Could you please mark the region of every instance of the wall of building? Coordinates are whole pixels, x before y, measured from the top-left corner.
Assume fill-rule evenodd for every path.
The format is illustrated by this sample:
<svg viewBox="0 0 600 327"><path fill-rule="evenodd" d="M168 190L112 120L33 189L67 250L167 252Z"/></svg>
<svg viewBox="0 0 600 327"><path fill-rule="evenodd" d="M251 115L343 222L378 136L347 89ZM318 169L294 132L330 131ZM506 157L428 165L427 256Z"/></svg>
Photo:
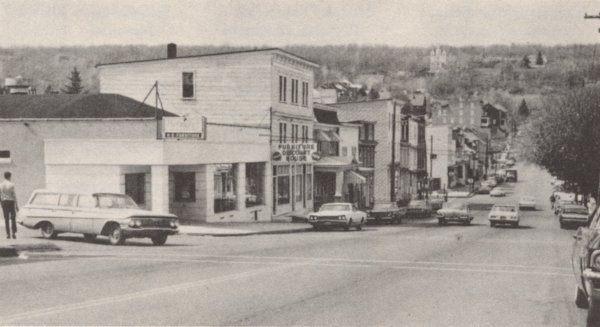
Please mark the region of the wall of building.
<svg viewBox="0 0 600 327"><path fill-rule="evenodd" d="M440 178L440 186L448 188L448 166L454 165L454 142L452 139L452 131L450 127L446 126L427 126L426 131L426 139L430 140L433 135L433 152L437 157L432 160L432 178ZM431 146L427 146L427 156L430 157L431 153Z"/></svg>
<svg viewBox="0 0 600 327"><path fill-rule="evenodd" d="M164 60L99 66L100 93L112 93L121 94L140 101L144 99L157 80L161 99L165 109L180 115L205 115L209 122L236 124L269 126L268 116L272 97L271 91L273 84L271 66L272 55L268 52L254 52L248 53ZM182 76L182 72L194 72L194 98L182 98ZM154 103L153 94L147 101Z"/></svg>
<svg viewBox="0 0 600 327"><path fill-rule="evenodd" d="M156 137L156 121L147 120L0 120L0 129L2 133L0 140L0 150L9 150L11 156L10 160L0 160L0 172L11 171L15 182L18 200L24 203L33 190L46 187L46 175L44 143L45 138L64 138L77 139L96 138L113 139L117 138L140 139ZM58 149L56 155L68 158L72 153Z"/></svg>
<svg viewBox="0 0 600 327"><path fill-rule="evenodd" d="M374 184L374 192L375 203L389 202L390 196L390 174L389 165L391 161L391 120L393 109L393 100L381 100L347 103L339 103L334 106L339 107L338 116L341 121L355 121L360 120L376 122L374 134L375 140L378 142L375 153L375 165L373 174ZM397 123L396 140L399 144L400 136L400 105L396 109L397 117ZM397 151L396 162L400 162L401 157Z"/></svg>
<svg viewBox="0 0 600 327"><path fill-rule="evenodd" d="M339 135L341 140L340 145L340 156L343 156L343 148L346 148L347 157L354 157L358 162L358 136L359 132L358 129L358 125L342 125L339 129Z"/></svg>

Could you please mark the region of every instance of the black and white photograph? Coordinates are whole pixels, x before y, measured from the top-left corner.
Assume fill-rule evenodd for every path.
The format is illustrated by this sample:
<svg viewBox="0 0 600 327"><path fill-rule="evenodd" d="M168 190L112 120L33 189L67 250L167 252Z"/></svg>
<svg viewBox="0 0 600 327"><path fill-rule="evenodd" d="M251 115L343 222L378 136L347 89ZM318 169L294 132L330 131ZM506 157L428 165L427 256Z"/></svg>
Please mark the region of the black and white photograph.
<svg viewBox="0 0 600 327"><path fill-rule="evenodd" d="M0 0L0 205L0 326L501 326L600 326L600 7L598 0Z"/></svg>

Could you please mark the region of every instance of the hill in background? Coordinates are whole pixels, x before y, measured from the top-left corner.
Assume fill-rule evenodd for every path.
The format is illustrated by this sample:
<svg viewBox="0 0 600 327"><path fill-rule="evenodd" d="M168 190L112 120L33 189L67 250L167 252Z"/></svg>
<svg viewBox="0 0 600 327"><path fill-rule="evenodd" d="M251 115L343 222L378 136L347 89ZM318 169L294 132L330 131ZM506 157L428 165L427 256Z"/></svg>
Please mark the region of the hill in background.
<svg viewBox="0 0 600 327"><path fill-rule="evenodd" d="M449 54L445 72L434 76L429 73L429 55L431 48L377 46L365 45L327 46L289 46L282 48L322 65L316 72L316 85L332 81L346 80L353 81L363 75L383 75L383 85L375 85L397 96L405 90L425 88L436 97L450 97L458 95L500 89L515 93L536 93L551 92L558 88L579 86L585 80L596 80L600 75L600 63L596 55L596 45L539 46L527 44L523 45L497 46L441 47ZM85 92L95 93L99 90L96 65L102 63L162 58L166 58L166 46L119 45L88 47L34 47L0 48L0 77L14 77L19 75L31 81L40 94L49 86L54 90L60 90L67 82L67 78L75 66L80 72ZM206 46L178 46L178 55L183 56L252 49L252 47ZM523 58L534 56L541 52L547 61L543 67L533 69L523 66Z"/></svg>

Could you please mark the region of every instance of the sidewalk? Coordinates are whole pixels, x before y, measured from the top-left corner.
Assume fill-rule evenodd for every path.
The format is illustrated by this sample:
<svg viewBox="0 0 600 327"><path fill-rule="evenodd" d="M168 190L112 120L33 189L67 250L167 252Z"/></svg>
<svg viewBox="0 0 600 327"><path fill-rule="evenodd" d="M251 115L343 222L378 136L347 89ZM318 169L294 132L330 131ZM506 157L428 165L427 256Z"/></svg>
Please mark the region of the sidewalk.
<svg viewBox="0 0 600 327"><path fill-rule="evenodd" d="M265 234L273 234L296 233L312 230L311 225L306 223L276 222L260 222L238 223L215 223L189 224L183 221L179 228L180 234L200 236L241 236Z"/></svg>

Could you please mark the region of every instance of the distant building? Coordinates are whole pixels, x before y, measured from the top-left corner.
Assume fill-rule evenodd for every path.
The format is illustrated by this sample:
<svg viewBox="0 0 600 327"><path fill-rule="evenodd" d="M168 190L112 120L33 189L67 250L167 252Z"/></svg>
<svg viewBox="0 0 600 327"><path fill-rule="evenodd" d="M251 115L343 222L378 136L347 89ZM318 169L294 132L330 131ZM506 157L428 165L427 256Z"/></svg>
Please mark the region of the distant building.
<svg viewBox="0 0 600 327"><path fill-rule="evenodd" d="M25 79L21 76L18 76L13 78L5 78L4 85L7 94L14 95L21 95L36 94L35 88L31 86L31 82L29 80Z"/></svg>
<svg viewBox="0 0 600 327"><path fill-rule="evenodd" d="M436 74L444 71L448 62L447 54L445 50L441 50L439 46L431 50L429 60L429 73Z"/></svg>

